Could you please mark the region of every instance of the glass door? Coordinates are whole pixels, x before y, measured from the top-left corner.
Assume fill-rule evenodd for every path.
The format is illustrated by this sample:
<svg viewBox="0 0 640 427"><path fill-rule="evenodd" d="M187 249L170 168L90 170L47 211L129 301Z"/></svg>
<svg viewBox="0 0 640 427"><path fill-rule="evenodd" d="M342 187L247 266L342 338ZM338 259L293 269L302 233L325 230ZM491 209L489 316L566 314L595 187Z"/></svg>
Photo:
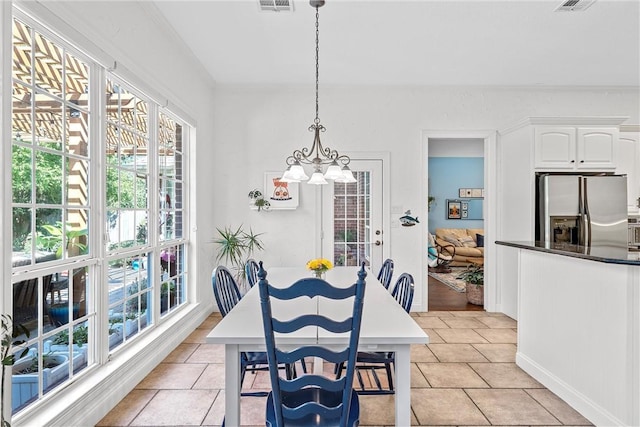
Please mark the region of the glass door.
<svg viewBox="0 0 640 427"><path fill-rule="evenodd" d="M323 256L330 259L337 266L356 266L364 262L375 269L381 265L383 256L382 215L382 160L352 160L350 165L357 183L341 183L333 182L323 188Z"/></svg>

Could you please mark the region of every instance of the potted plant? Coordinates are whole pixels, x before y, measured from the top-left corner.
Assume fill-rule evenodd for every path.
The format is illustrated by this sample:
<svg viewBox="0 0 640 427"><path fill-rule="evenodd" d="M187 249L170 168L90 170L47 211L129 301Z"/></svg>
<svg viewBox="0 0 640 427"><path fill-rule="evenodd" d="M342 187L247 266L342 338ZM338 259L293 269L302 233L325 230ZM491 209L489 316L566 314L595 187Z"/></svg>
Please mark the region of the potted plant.
<svg viewBox="0 0 640 427"><path fill-rule="evenodd" d="M270 208L270 202L265 199L261 191L257 189L255 189L249 192L248 196L251 201L251 205L257 207L258 212L262 210L262 209L267 210Z"/></svg>
<svg viewBox="0 0 640 427"><path fill-rule="evenodd" d="M161 287L161 313L165 312L175 305L176 293L176 286L173 280L162 282Z"/></svg>
<svg viewBox="0 0 640 427"><path fill-rule="evenodd" d="M253 252L264 249L263 243L260 238L262 233L255 234L250 227L249 231L244 230L242 224L236 229L226 227L222 229L217 228L218 236L213 242L218 245L218 253L216 259L217 262L224 261L227 267L235 271L236 276L240 282L244 282L245 275L244 266L247 260L252 257Z"/></svg>
<svg viewBox="0 0 640 427"><path fill-rule="evenodd" d="M1 346L1 353L0 358L2 362L2 366L0 402L0 411L1 423L0 427L11 427L10 420L5 419L4 399L6 381L5 380L6 367L15 365L16 355L11 353L12 347L24 344L30 335L30 331L21 324L14 325L11 316L3 313L0 317L0 330L1 336L0 340ZM29 350L25 347L18 356L18 359L25 357Z"/></svg>
<svg viewBox="0 0 640 427"><path fill-rule="evenodd" d="M475 305L484 305L484 294L483 290L484 280L484 274L483 265L470 265L470 266L460 274L457 278L466 281L466 293L468 302Z"/></svg>
<svg viewBox="0 0 640 427"><path fill-rule="evenodd" d="M39 355L35 349L31 347L26 356L16 360L12 368L12 409L15 410L20 407L29 402L38 395L38 380L40 365L42 366L42 379L43 389L46 390L53 385L68 378L69 372L69 356L61 353L50 353Z"/></svg>

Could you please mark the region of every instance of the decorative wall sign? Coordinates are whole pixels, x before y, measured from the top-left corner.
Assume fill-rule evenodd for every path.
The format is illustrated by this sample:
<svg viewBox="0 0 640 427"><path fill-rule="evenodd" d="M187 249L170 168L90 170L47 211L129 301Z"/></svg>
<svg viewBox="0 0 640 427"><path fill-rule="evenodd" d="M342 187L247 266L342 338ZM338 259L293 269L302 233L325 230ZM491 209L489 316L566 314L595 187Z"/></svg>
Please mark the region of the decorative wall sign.
<svg viewBox="0 0 640 427"><path fill-rule="evenodd" d="M417 216L415 217L411 216L411 211L407 210L403 216L399 218L399 220L402 226L413 226L417 224L415 223L419 223L419 221Z"/></svg>
<svg viewBox="0 0 640 427"><path fill-rule="evenodd" d="M484 188L459 188L459 197L462 198L483 198L484 196Z"/></svg>
<svg viewBox="0 0 640 427"><path fill-rule="evenodd" d="M270 210L281 209L296 209L299 202L299 183L291 182L286 182L280 181L283 172L265 172L265 187L264 198L270 202Z"/></svg>

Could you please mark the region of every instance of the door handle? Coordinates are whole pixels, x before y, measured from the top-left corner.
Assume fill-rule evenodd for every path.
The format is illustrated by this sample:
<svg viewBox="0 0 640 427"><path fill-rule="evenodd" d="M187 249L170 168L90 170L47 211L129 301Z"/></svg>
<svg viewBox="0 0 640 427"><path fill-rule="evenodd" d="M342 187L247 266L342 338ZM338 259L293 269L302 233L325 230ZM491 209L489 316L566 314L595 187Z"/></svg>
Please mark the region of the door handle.
<svg viewBox="0 0 640 427"><path fill-rule="evenodd" d="M376 240L374 244L377 246L383 245L382 244L382 242L380 240Z"/></svg>

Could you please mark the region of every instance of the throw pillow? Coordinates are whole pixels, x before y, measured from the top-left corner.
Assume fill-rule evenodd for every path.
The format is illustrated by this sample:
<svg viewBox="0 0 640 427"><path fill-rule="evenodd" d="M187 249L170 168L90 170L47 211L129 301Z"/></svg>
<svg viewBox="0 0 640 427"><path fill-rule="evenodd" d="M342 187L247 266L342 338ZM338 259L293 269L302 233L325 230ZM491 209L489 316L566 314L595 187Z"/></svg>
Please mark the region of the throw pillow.
<svg viewBox="0 0 640 427"><path fill-rule="evenodd" d="M463 245L462 244L456 235L452 234L446 234L443 236L444 240L452 244L457 247L461 247Z"/></svg>
<svg viewBox="0 0 640 427"><path fill-rule="evenodd" d="M484 247L484 236L481 234L476 234L477 242L477 247Z"/></svg>
<svg viewBox="0 0 640 427"><path fill-rule="evenodd" d="M475 248L477 245L476 243L471 236L465 236L467 237L463 237L459 238L460 242L461 242L462 246L471 248Z"/></svg>

